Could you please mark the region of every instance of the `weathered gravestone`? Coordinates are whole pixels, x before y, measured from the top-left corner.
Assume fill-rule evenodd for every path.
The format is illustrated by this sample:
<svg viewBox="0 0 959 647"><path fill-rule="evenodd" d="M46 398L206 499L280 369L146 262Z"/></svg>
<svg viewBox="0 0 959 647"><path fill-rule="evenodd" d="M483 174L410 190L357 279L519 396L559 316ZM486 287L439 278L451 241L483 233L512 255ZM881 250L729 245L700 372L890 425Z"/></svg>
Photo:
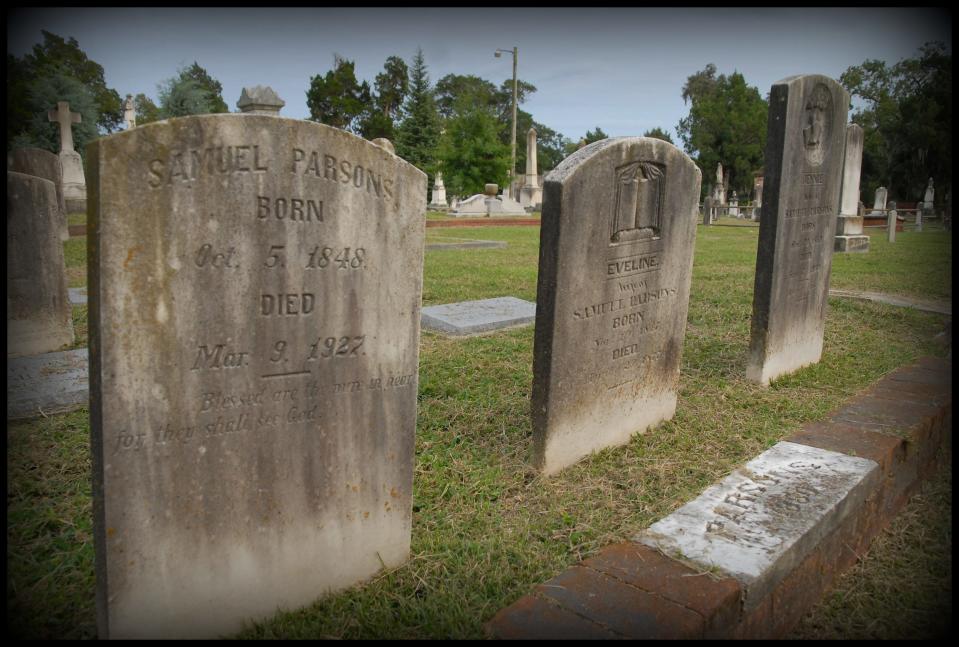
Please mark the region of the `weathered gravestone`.
<svg viewBox="0 0 959 647"><path fill-rule="evenodd" d="M703 225L711 225L713 220L712 217L713 205L713 201L712 196L708 195L704 198L703 205Z"/></svg>
<svg viewBox="0 0 959 647"><path fill-rule="evenodd" d="M154 123L97 140L86 149L91 192L90 281L90 380L99 637L210 637L239 630L243 621L301 605L406 561L409 551L426 192L426 176L412 165L367 141L329 126L275 116L235 114L194 116Z"/></svg>
<svg viewBox="0 0 959 647"><path fill-rule="evenodd" d="M694 162L672 144L653 138L625 137L595 141L567 158L545 178L535 332L532 407L535 464L546 473L553 473L596 450L628 442L631 436L672 417L675 411L681 353L685 331L701 175Z"/></svg>
<svg viewBox="0 0 959 647"><path fill-rule="evenodd" d="M754 290L750 351L746 373L748 379L765 385L777 377L818 361L821 356L834 235L839 204L849 95L836 81L821 75L797 75L778 81L771 89L765 161L763 212L760 227Z"/></svg>
<svg viewBox="0 0 959 647"><path fill-rule="evenodd" d="M69 233L66 206L63 193L62 172L58 156L46 150L32 147L27 147L12 150L8 155L8 171L12 171L43 178L53 182L56 190L59 225L59 234L61 241L69 240Z"/></svg>
<svg viewBox="0 0 959 647"><path fill-rule="evenodd" d="M36 176L13 172L7 172L7 357L29 356L59 350L74 343L71 309L67 289L63 248L60 238L61 219L54 182Z"/></svg>
<svg viewBox="0 0 959 647"><path fill-rule="evenodd" d="M870 236L863 234L863 217L859 212L859 192L864 136L863 129L857 124L848 124L846 128L840 206L836 227L836 235L834 241L834 252L869 252Z"/></svg>
<svg viewBox="0 0 959 647"><path fill-rule="evenodd" d="M48 111L48 121L59 124L60 144L59 158L62 176L62 189L67 210L71 212L80 211L86 211L86 183L81 156L74 148L72 132L72 124L81 122L81 114L70 111L68 102L58 102L55 110Z"/></svg>

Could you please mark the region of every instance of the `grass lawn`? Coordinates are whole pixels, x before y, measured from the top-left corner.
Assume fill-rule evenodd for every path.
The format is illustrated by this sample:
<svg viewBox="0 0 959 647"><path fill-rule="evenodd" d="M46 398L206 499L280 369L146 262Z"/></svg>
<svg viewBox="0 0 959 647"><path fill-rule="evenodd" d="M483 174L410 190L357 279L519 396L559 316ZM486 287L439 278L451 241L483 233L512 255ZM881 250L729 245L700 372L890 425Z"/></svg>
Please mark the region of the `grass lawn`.
<svg viewBox="0 0 959 647"><path fill-rule="evenodd" d="M529 397L532 374L532 326L468 339L450 339L424 331L421 339L411 561L303 609L283 612L240 633L245 638L479 638L485 621L537 585L612 542L625 541L808 421L820 418L884 374L923 355L946 354L932 338L944 328L949 317L860 300L830 298L822 361L763 388L745 380L758 228L698 226L678 408L674 418L623 446L598 453L546 480L530 468L531 437ZM8 425L8 624L13 634L26 637L95 638L95 621L88 412L82 411ZM510 295L535 301L539 229L533 226L446 230L451 237L508 241L508 248L428 251L425 257L423 305ZM902 233L894 246L880 244L883 233L874 234L870 253L834 257L833 286L933 298L951 297L951 233ZM951 583L917 577L919 587L936 588L934 613L951 613ZM887 607L875 605L865 614L888 615ZM901 608L895 616L905 624L911 608ZM926 533L941 544L941 533ZM834 627L831 637L845 637Z"/></svg>

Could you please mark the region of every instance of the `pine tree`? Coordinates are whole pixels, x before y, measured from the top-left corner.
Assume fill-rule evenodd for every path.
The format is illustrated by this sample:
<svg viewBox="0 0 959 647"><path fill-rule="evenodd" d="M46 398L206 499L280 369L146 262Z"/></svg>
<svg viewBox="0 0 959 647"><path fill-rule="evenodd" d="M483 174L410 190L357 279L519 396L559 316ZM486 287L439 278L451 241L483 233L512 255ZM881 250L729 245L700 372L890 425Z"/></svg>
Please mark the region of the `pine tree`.
<svg viewBox="0 0 959 647"><path fill-rule="evenodd" d="M418 49L414 59L410 75L410 90L403 108L403 119L397 130L397 140L395 144L397 155L408 161L428 174L430 184L436 169L436 151L440 136L441 125L433 93L430 85L422 50Z"/></svg>

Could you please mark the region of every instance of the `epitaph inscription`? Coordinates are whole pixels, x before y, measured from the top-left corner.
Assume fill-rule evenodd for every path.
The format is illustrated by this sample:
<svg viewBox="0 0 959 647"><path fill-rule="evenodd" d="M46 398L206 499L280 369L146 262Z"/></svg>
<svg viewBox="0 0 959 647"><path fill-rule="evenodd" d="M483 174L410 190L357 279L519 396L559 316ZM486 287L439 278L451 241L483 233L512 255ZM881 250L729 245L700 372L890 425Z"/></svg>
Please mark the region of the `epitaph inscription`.
<svg viewBox="0 0 959 647"><path fill-rule="evenodd" d="M616 138L586 146L568 158L545 179L537 301L532 408L534 435L534 461L541 470L552 474L593 451L627 442L631 436L673 416L687 308L701 174L689 158L670 144L651 138Z"/></svg>
<svg viewBox="0 0 959 647"><path fill-rule="evenodd" d="M821 354L834 235L839 208L845 131L848 94L836 81L817 75L789 77L772 85L761 220L755 279L750 354L746 371L748 379L765 384L779 376L818 361Z"/></svg>
<svg viewBox="0 0 959 647"><path fill-rule="evenodd" d="M301 605L405 561L409 552L412 472L426 176L406 162L361 139L326 126L272 116L212 115L162 121L101 139L88 148L88 175L93 181L89 250L91 399L97 539L98 612L100 637L210 637L238 630L243 621Z"/></svg>

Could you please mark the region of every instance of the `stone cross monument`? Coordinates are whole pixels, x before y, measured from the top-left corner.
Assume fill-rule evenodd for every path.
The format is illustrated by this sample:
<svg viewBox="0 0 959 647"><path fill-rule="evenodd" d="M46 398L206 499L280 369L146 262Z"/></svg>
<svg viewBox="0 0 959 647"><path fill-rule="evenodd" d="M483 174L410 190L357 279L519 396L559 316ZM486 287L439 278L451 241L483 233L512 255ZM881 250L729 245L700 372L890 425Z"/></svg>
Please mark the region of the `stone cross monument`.
<svg viewBox="0 0 959 647"><path fill-rule="evenodd" d="M48 111L48 120L59 124L61 142L59 156L62 171L63 193L66 206L68 212L86 211L86 187L81 156L74 150L71 124L81 123L81 114L70 112L69 102L58 102L55 110Z"/></svg>

